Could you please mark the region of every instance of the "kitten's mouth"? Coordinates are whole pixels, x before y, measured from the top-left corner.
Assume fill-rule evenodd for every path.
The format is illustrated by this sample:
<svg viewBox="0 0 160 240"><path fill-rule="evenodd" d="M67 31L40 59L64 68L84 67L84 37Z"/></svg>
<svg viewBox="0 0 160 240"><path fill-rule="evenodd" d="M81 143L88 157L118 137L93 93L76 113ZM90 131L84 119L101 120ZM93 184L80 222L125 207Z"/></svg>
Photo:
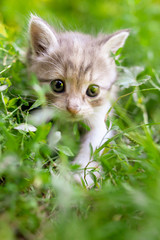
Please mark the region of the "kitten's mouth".
<svg viewBox="0 0 160 240"><path fill-rule="evenodd" d="M63 118L68 121L74 121L72 122L84 120L85 116L84 115L79 113L80 112L76 113L71 112L73 113L69 112L71 111L66 111L65 109L61 109L56 106L54 106L57 110L58 115L62 117L60 118Z"/></svg>
<svg viewBox="0 0 160 240"><path fill-rule="evenodd" d="M83 117L77 114L70 114L72 113L68 114L68 119L72 121L78 121L83 119Z"/></svg>

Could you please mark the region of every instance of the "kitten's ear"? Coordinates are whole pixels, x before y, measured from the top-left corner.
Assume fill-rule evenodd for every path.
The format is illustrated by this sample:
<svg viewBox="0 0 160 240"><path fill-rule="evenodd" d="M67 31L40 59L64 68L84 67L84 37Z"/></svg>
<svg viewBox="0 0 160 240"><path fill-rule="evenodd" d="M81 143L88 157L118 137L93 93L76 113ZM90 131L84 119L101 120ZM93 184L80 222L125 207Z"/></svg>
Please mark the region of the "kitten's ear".
<svg viewBox="0 0 160 240"><path fill-rule="evenodd" d="M106 39L102 40L102 45L103 51L108 52L116 53L116 51L120 48L122 48L125 43L126 40L129 35L129 30L122 30L120 31L115 33L107 37L109 38L105 40L107 41L104 40Z"/></svg>
<svg viewBox="0 0 160 240"><path fill-rule="evenodd" d="M32 48L35 54L38 55L44 55L44 54L49 52L50 50L55 48L58 46L58 42L55 35L53 30L51 28L45 21L38 17L33 15L31 15L31 17L29 27L29 31Z"/></svg>

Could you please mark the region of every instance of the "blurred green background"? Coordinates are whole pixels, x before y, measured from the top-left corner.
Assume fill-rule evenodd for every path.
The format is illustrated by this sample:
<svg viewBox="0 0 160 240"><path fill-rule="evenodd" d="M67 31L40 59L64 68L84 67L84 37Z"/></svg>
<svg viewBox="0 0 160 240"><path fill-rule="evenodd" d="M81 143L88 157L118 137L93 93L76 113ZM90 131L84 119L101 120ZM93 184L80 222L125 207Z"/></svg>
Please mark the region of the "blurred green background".
<svg viewBox="0 0 160 240"><path fill-rule="evenodd" d="M0 76L2 87L10 81L12 82L12 91L10 87L1 93L0 112L0 240L63 240L136 240L160 240L160 165L159 161L160 151L160 132L159 125L160 113L159 106L160 96L160 83L156 79L153 69L159 72L160 45L159 40L160 30L160 0L114 0L110 1L104 0L10 0L0 0L0 33L4 35L8 33L8 38L0 38ZM102 184L102 188L89 190L79 186L75 186L74 182L67 177L71 174L60 168L55 161L47 142L47 136L51 127L51 123L42 124L36 133L17 132L14 128L19 123L27 122L29 112L23 107L28 105L28 99L23 97L26 89L25 81L27 82L26 66L19 58L19 52L16 47L27 49L28 35L27 37L29 17L31 12L42 17L57 27L62 24L65 28L95 34L99 32L110 33L120 29L127 28L132 30L123 50L124 64L128 67L133 66L143 66L153 82L148 82L140 88L133 86L127 91L133 93L120 101L115 108L116 118L113 124L119 135L112 145L108 144L106 150L111 152L102 156L101 160L104 170L104 178ZM60 151L60 156L62 163L67 164L67 158L64 153ZM61 176L53 174L56 167ZM143 126L149 122L154 126ZM21 83L23 89L18 89ZM137 78L133 72L133 79ZM141 92L142 88L148 91ZM139 124L143 124L141 129ZM131 132L127 131L130 127ZM155 83L159 85L155 87Z"/></svg>
<svg viewBox="0 0 160 240"><path fill-rule="evenodd" d="M34 13L44 18L54 25L59 25L56 23L61 23L65 28L75 30L92 33L97 33L101 31L106 33L110 33L116 30L126 28L131 29L131 35L126 44L125 49L125 58L124 64L131 65L143 65L158 68L159 64L160 48L159 40L160 18L160 0L86 0L69 0L71 1L63 0L29 0L25 1L19 0L0 0L0 20L8 26L11 27L15 36L18 40L19 44L23 44L25 39L26 39L27 25L30 13Z"/></svg>

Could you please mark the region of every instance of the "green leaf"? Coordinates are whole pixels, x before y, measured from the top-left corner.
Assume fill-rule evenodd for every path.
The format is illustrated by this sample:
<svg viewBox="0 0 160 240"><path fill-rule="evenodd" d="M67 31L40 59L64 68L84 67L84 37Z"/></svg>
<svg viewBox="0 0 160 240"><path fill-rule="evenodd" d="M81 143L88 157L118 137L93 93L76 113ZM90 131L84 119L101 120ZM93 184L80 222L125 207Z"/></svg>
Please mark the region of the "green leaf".
<svg viewBox="0 0 160 240"><path fill-rule="evenodd" d="M121 54L123 48L119 48L115 54L113 55L116 56L117 56Z"/></svg>
<svg viewBox="0 0 160 240"><path fill-rule="evenodd" d="M7 104L8 109L9 108L14 107L16 103L18 100L18 98L14 98L10 100L9 100Z"/></svg>
<svg viewBox="0 0 160 240"><path fill-rule="evenodd" d="M68 156L74 156L74 155L70 149L69 147L65 146L59 146L58 149L59 151Z"/></svg>
<svg viewBox="0 0 160 240"><path fill-rule="evenodd" d="M143 76L143 78L139 80L137 80L138 75L145 70L144 69L143 67L142 67L137 66L129 68L124 67L120 67L118 68L120 72L119 71L119 76L117 81L116 84L122 89L128 88L132 86L139 86L145 83L149 80L150 80L150 76L147 75Z"/></svg>
<svg viewBox="0 0 160 240"><path fill-rule="evenodd" d="M30 108L29 110L35 109L36 108L42 105L43 103L44 102L40 99L37 99L34 103Z"/></svg>

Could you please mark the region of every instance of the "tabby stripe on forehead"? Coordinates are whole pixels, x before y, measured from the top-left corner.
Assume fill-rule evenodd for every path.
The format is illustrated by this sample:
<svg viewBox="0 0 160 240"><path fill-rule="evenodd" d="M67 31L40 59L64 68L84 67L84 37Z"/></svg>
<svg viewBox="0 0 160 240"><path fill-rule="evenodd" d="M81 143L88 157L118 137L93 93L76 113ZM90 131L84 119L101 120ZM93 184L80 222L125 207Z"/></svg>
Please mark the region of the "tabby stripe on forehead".
<svg viewBox="0 0 160 240"><path fill-rule="evenodd" d="M89 79L90 77L89 81L92 81L93 77L93 68L91 68L90 74Z"/></svg>
<svg viewBox="0 0 160 240"><path fill-rule="evenodd" d="M85 68L84 73L85 74L92 68L92 64L91 63Z"/></svg>
<svg viewBox="0 0 160 240"><path fill-rule="evenodd" d="M87 74L87 72L91 71L92 69L92 63L88 64L85 68L84 65L84 61L83 61L79 69L78 77L80 78L81 77ZM91 79L91 76L90 77Z"/></svg>
<svg viewBox="0 0 160 240"><path fill-rule="evenodd" d="M81 65L81 67L80 65L78 76L79 78L79 80L82 74L83 68L83 61Z"/></svg>

